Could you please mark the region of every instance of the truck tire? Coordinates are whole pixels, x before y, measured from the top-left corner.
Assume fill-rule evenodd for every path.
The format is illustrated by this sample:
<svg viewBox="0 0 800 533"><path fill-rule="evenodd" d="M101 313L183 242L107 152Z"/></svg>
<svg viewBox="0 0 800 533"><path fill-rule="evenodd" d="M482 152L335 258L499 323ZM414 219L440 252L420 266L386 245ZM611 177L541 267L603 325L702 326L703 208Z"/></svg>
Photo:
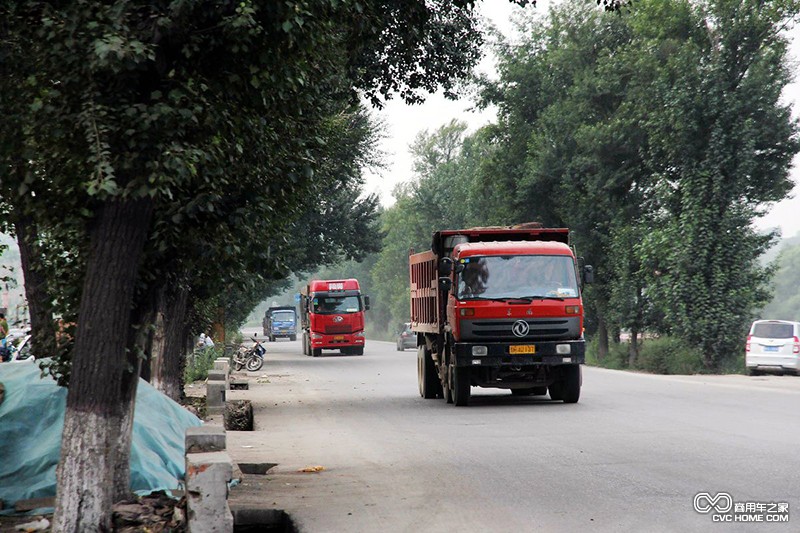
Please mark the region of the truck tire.
<svg viewBox="0 0 800 533"><path fill-rule="evenodd" d="M470 367L456 367L454 366L452 370L452 388L451 393L453 402L455 406L466 406L469 404L471 383L470 382Z"/></svg>
<svg viewBox="0 0 800 533"><path fill-rule="evenodd" d="M319 348L311 348L312 354L313 357L317 357L321 356L321 352L323 351Z"/></svg>
<svg viewBox="0 0 800 533"><path fill-rule="evenodd" d="M291 341L295 341L297 340L297 336L295 335L291 335L290 338Z"/></svg>
<svg viewBox="0 0 800 533"><path fill-rule="evenodd" d="M361 356L364 354L364 347L357 347L352 349L352 352L354 355Z"/></svg>
<svg viewBox="0 0 800 533"><path fill-rule="evenodd" d="M441 386L436 369L435 364L426 346L422 345L418 349L417 363L418 369L418 381L420 396L426 399L434 399L441 396L442 392Z"/></svg>
<svg viewBox="0 0 800 533"><path fill-rule="evenodd" d="M576 403L579 401L582 381L581 365L567 365L564 369L564 377L562 383L562 400L566 403Z"/></svg>
<svg viewBox="0 0 800 533"><path fill-rule="evenodd" d="M559 401L563 399L563 381L557 381L553 383L548 387L550 397L552 400Z"/></svg>
<svg viewBox="0 0 800 533"><path fill-rule="evenodd" d="M274 335L270 335L269 338L269 342L274 342L276 341L276 337Z"/></svg>
<svg viewBox="0 0 800 533"><path fill-rule="evenodd" d="M450 364L446 369L445 376L446 376L445 381L442 385L443 392L443 396L447 404L453 404L452 383L452 372L453 368Z"/></svg>
<svg viewBox="0 0 800 533"><path fill-rule="evenodd" d="M301 344L302 346L302 353L307 356L308 356L307 338L305 334L302 334Z"/></svg>

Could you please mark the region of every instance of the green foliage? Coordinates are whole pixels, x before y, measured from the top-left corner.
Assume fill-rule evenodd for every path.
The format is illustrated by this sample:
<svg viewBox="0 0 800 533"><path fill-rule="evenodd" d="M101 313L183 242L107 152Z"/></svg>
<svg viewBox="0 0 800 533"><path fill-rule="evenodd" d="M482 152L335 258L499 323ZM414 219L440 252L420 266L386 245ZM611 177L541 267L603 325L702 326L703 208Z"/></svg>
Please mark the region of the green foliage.
<svg viewBox="0 0 800 533"><path fill-rule="evenodd" d="M497 183L516 216L573 228L578 249L597 270L597 284L586 291L590 326L603 323L611 329L652 330L678 337L703 352L706 369L720 369L737 349L754 310L765 300L770 271L757 263L772 237L755 234L752 224L764 204L784 198L791 188L788 171L792 156L798 152L797 125L779 96L789 80L785 41L780 32L784 23L798 11L798 2L645 0L633 3L624 17L582 10L579 2L569 2L554 10L545 24L527 24L527 36L519 45L501 47L501 76L497 82L484 82L484 100L501 106L494 166L503 172Z"/></svg>
<svg viewBox="0 0 800 533"><path fill-rule="evenodd" d="M627 369L628 354L627 345L620 343L611 343L607 354L601 356L598 346L599 342L599 338L596 335L588 340L586 348L586 364L616 370Z"/></svg>
<svg viewBox="0 0 800 533"><path fill-rule="evenodd" d="M693 374L706 372L703 354L700 350L681 339L670 337L659 337L661 338L646 339L642 342L638 358L634 368L652 373L663 374Z"/></svg>
<svg viewBox="0 0 800 533"><path fill-rule="evenodd" d="M800 321L800 244L785 245L778 256L774 278L772 299L759 314L759 318L766 319L776 319L796 321Z"/></svg>
<svg viewBox="0 0 800 533"><path fill-rule="evenodd" d="M187 357L184 372L184 382L188 384L192 383L196 381L205 380L208 376L208 371L213 368L213 365L216 358L224 356L224 348L219 345L203 349L197 348Z"/></svg>
<svg viewBox="0 0 800 533"><path fill-rule="evenodd" d="M666 336L668 337L648 338L640 341L639 356L633 366L629 366L629 342L611 343L608 354L602 358L598 358L598 337L593 337L587 345L586 363L590 365L617 370L631 369L656 374L663 374L688 375L707 372L702 352L682 339Z"/></svg>

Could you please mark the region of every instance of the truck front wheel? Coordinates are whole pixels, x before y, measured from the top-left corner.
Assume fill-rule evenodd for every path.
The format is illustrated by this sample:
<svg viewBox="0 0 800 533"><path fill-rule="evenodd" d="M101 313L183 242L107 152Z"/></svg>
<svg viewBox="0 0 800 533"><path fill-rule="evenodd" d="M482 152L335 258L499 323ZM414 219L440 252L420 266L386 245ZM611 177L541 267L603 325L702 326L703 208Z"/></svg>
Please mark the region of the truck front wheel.
<svg viewBox="0 0 800 533"><path fill-rule="evenodd" d="M316 348L312 348L311 351L312 351L312 355L313 357L317 357L321 356L322 350L323 349Z"/></svg>
<svg viewBox="0 0 800 533"><path fill-rule="evenodd" d="M581 388L582 377L580 365L569 365L564 368L564 377L562 383L562 400L566 403L576 403L579 401Z"/></svg>
<svg viewBox="0 0 800 533"><path fill-rule="evenodd" d="M441 386L436 369L435 364L426 346L418 346L418 356L417 360L418 372L418 381L420 396L426 399L434 399L442 394Z"/></svg>
<svg viewBox="0 0 800 533"><path fill-rule="evenodd" d="M469 404L471 383L470 382L470 367L453 367L452 372L452 386L451 393L453 402L455 406L466 406Z"/></svg>

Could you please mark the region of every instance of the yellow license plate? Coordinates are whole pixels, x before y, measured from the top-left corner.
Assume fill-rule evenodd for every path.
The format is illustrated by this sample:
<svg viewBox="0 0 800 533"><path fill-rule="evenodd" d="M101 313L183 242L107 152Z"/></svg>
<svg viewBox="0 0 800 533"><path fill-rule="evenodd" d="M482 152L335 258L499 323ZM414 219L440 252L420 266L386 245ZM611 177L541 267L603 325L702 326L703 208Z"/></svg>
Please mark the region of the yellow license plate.
<svg viewBox="0 0 800 533"><path fill-rule="evenodd" d="M535 346L531 345L513 345L509 347L509 353L513 355L518 354L535 354Z"/></svg>
<svg viewBox="0 0 800 533"><path fill-rule="evenodd" d="M334 340L344 340L345 338L345 337L341 335L333 336Z"/></svg>

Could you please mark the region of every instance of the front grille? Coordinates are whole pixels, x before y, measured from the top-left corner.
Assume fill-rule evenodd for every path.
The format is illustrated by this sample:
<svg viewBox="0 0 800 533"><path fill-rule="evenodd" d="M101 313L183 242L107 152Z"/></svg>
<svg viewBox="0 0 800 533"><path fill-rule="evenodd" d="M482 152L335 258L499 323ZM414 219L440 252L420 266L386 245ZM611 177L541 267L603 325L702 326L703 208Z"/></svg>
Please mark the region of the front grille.
<svg viewBox="0 0 800 533"><path fill-rule="evenodd" d="M578 338L580 323L578 317L566 317L562 318L539 318L517 319L493 319L461 320L461 339L466 340L500 340L571 339ZM523 320L528 324L529 332L525 337L517 337L512 331L512 327L519 320Z"/></svg>
<svg viewBox="0 0 800 533"><path fill-rule="evenodd" d="M352 326L344 324L346 325L326 325L324 329L324 334L346 334L353 333Z"/></svg>

